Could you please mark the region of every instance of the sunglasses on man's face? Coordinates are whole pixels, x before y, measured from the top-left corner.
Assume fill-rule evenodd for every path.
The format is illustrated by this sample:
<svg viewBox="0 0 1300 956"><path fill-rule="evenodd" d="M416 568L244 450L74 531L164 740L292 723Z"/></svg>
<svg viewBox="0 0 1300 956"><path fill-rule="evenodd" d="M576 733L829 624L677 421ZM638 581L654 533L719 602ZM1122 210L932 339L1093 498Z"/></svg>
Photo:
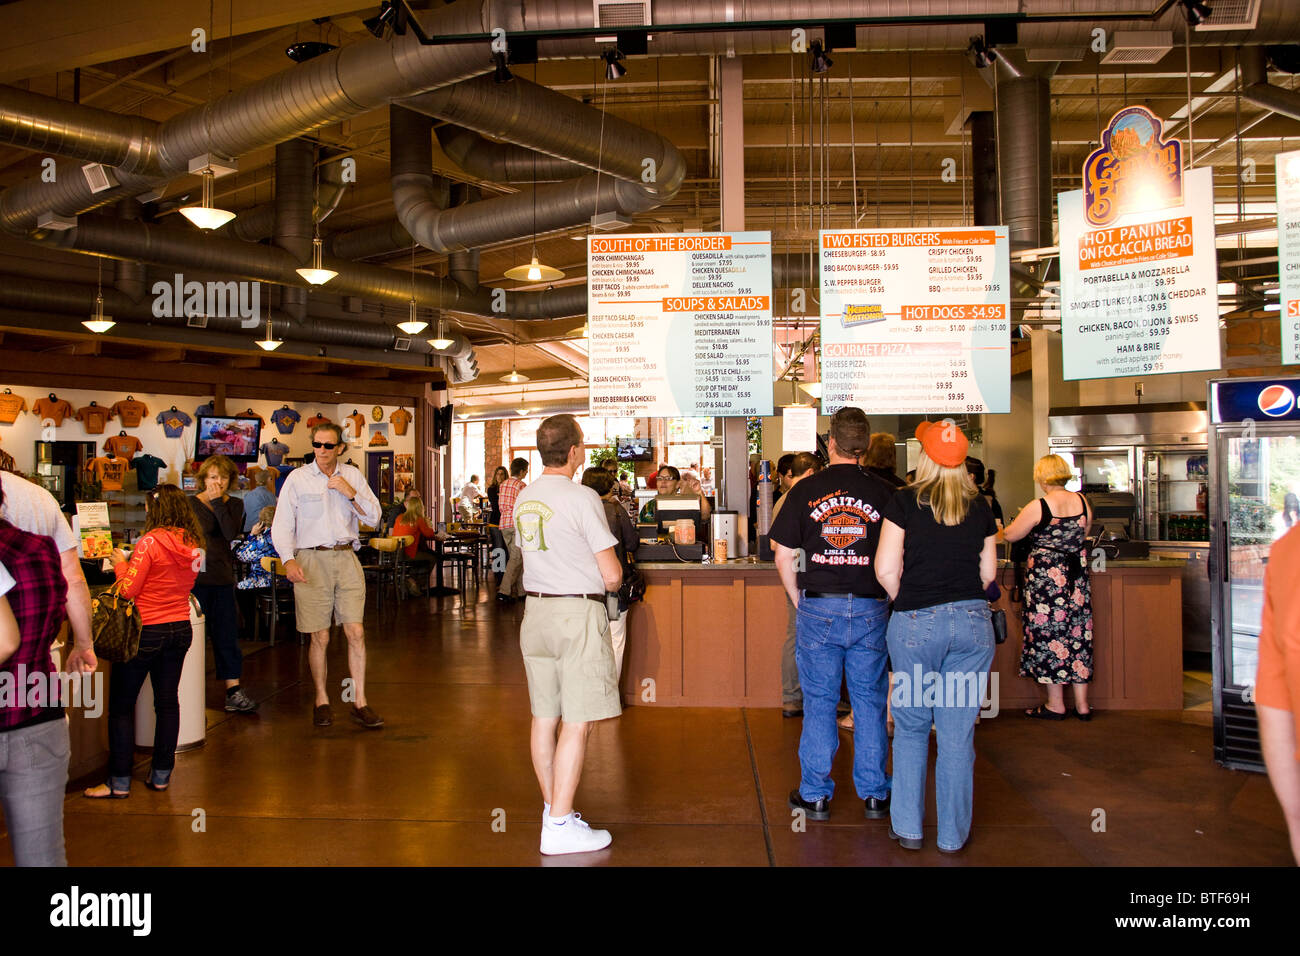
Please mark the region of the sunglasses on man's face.
<svg viewBox="0 0 1300 956"><path fill-rule="evenodd" d="M318 449L323 448L327 450L332 450L338 446L338 443L330 442L322 442L312 441L312 447Z"/></svg>

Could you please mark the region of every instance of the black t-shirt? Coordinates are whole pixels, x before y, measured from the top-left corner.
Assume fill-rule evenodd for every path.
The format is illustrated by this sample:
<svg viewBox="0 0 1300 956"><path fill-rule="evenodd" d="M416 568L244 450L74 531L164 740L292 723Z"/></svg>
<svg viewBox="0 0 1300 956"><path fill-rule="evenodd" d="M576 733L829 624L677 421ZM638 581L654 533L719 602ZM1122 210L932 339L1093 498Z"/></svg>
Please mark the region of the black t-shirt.
<svg viewBox="0 0 1300 956"><path fill-rule="evenodd" d="M849 593L883 599L888 596L875 578L874 560L880 532L881 512L890 500L892 489L879 478L866 472L856 464L833 464L822 471L805 478L791 488L771 529L770 540L792 549L804 549L804 569L797 574L799 589L818 592Z"/></svg>
<svg viewBox="0 0 1300 956"><path fill-rule="evenodd" d="M965 519L960 525L946 526L938 523L929 507L918 505L914 489L903 489L895 493L883 512L884 517L904 530L903 572L899 592L893 604L895 611L909 611L960 601L985 599L985 589L980 580L980 555L987 537L997 532L991 510L982 495L974 498Z"/></svg>

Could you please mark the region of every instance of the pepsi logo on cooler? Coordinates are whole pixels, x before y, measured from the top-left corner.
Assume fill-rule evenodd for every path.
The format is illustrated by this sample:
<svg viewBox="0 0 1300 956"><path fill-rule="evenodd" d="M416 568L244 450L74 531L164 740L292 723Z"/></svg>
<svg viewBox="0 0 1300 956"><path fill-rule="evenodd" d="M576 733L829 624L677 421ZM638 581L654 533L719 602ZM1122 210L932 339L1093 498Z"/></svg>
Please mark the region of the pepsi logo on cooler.
<svg viewBox="0 0 1300 956"><path fill-rule="evenodd" d="M1267 416L1276 418L1290 414L1296 408L1296 397L1292 390L1284 385L1276 384L1271 384L1260 391L1257 401L1260 411Z"/></svg>

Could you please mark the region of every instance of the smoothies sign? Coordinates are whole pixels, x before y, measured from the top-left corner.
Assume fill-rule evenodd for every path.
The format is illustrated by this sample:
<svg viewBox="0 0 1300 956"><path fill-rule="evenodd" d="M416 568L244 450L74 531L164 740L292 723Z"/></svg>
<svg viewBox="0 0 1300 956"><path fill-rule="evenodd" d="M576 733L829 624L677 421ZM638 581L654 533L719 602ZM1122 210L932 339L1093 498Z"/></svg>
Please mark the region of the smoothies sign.
<svg viewBox="0 0 1300 956"><path fill-rule="evenodd" d="M1300 150L1276 155L1276 176L1280 285L1280 308L1282 364L1300 364Z"/></svg>
<svg viewBox="0 0 1300 956"><path fill-rule="evenodd" d="M597 417L758 416L772 414L771 357L772 349L770 232L685 235L627 235L588 238L589 398L590 415Z"/></svg>
<svg viewBox="0 0 1300 956"><path fill-rule="evenodd" d="M822 411L828 415L848 404L885 414L1005 413L1010 411L1009 252L1006 226L904 230L827 230L821 232L821 333Z"/></svg>
<svg viewBox="0 0 1300 956"><path fill-rule="evenodd" d="M1216 369L1220 366L1216 261L1211 172L1207 169L1182 172L1180 143L1161 140L1161 121L1143 107L1130 107L1117 112L1102 135L1102 148L1092 153L1084 166L1084 189L1059 194L1063 374L1070 380Z"/></svg>

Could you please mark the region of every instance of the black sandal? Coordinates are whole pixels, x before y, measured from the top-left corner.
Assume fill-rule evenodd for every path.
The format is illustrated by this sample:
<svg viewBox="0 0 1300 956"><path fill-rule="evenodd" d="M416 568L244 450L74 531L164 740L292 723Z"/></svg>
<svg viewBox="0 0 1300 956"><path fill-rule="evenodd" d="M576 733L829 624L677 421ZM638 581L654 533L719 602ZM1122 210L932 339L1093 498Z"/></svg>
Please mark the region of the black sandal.
<svg viewBox="0 0 1300 956"><path fill-rule="evenodd" d="M1075 711L1075 715L1081 722L1087 722L1091 720L1093 715L1091 709L1086 712Z"/></svg>
<svg viewBox="0 0 1300 956"><path fill-rule="evenodd" d="M1032 710L1025 712L1025 716L1032 719L1036 719L1056 721L1064 721L1067 717L1067 712L1058 713L1050 710L1043 703Z"/></svg>

